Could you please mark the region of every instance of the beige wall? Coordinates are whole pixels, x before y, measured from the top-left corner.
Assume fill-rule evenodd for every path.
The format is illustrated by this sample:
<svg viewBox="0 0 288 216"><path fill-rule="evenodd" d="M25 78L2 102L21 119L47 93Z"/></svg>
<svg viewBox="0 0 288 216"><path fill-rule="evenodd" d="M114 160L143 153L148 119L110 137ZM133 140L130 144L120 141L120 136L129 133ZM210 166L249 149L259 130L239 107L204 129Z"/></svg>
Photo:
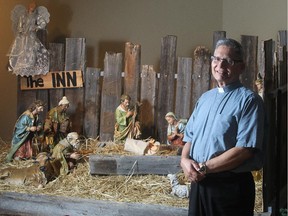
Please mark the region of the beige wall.
<svg viewBox="0 0 288 216"><path fill-rule="evenodd" d="M141 44L142 64L152 64L158 72L159 65L160 45L161 38L167 35L177 35L177 56L191 57L196 46L201 45L212 48L212 31L226 30L228 37L237 37L241 34L259 35L264 38L276 39L277 30L287 28L287 0L281 0L274 1L266 0L241 1L235 0L213 0L208 1L188 0L121 0L87 0L83 1L75 0L37 0L37 4L47 7L51 15L48 27L48 42L63 42L66 37L85 37L87 41L87 66L103 68L103 58L106 51L123 52L125 42L129 41L133 43ZM0 36L1 40L0 47L0 98L1 102L0 115L0 139L10 140L13 127L16 120L17 81L16 76L7 71L7 57L5 56L14 37L11 28L10 13L16 4L28 5L31 0L0 0ZM266 5L260 12L259 5ZM268 18L265 14L272 14Z"/></svg>

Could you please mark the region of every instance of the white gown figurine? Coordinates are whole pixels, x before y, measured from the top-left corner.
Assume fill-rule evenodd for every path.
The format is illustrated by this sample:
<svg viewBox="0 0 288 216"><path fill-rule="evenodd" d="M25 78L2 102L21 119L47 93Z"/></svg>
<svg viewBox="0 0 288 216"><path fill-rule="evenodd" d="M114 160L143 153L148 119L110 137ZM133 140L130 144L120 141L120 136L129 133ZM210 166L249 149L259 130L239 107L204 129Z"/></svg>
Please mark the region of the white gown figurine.
<svg viewBox="0 0 288 216"><path fill-rule="evenodd" d="M23 5L16 5L11 13L12 27L15 34L15 39L8 53L9 59L9 71L12 71L14 74L22 76L31 76L43 74L45 75L49 70L49 53L45 46L41 43L36 34L39 29L45 29L47 24L51 20L49 19L50 15L48 11L45 7L41 6L36 7L36 2L29 3L28 11Z"/></svg>

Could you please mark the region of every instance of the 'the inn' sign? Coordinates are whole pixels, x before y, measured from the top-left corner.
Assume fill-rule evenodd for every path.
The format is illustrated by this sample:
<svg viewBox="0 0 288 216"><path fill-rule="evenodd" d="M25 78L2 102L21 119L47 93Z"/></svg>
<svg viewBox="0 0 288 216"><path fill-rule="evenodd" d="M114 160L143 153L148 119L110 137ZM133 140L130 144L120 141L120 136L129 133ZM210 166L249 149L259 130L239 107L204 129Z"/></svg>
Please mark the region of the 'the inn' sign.
<svg viewBox="0 0 288 216"><path fill-rule="evenodd" d="M83 79L81 70L75 70L73 71L65 71L49 72L45 75L22 77L21 80L21 90L45 89L64 88L76 88L83 87Z"/></svg>

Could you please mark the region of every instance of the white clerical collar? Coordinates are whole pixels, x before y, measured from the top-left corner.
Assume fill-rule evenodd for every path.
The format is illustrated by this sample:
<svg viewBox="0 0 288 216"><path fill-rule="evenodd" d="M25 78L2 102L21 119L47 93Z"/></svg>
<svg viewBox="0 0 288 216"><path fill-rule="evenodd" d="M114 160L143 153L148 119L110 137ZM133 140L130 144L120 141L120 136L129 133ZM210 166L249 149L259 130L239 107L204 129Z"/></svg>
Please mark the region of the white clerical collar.
<svg viewBox="0 0 288 216"><path fill-rule="evenodd" d="M224 88L218 87L218 93L224 93L224 91L225 93Z"/></svg>

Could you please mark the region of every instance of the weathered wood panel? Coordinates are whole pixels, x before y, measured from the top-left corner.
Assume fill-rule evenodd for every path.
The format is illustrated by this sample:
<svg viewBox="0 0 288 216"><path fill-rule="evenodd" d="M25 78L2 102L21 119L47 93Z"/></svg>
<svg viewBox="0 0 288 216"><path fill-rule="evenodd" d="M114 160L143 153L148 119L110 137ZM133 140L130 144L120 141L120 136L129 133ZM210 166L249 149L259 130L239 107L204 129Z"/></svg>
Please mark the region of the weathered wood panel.
<svg viewBox="0 0 288 216"><path fill-rule="evenodd" d="M64 48L64 44L60 43L49 43L50 60L49 71L60 71L64 70L64 56L65 52ZM50 89L48 90L49 94L49 100L48 109L52 108L57 106L59 102L62 98L64 94L64 89Z"/></svg>
<svg viewBox="0 0 288 216"><path fill-rule="evenodd" d="M116 109L120 102L121 93L122 85L121 81L122 77L122 53L110 53L106 52L104 63L104 70L102 90L101 110L100 127L100 141L109 141L113 140L115 120L115 116L114 114Z"/></svg>
<svg viewBox="0 0 288 216"><path fill-rule="evenodd" d="M86 42L85 38L66 38L65 64L65 70L81 70L85 78L86 60ZM76 88L74 89L65 89L65 93L70 103L67 113L69 114L72 122L72 130L79 133L79 134L83 134L84 112L84 88Z"/></svg>
<svg viewBox="0 0 288 216"><path fill-rule="evenodd" d="M210 68L211 68L210 63L210 59L211 53L207 48L203 47L200 46L195 49L194 54L194 63L193 67L192 84L192 111L194 108L196 103L200 96L210 88L210 79L211 75Z"/></svg>
<svg viewBox="0 0 288 216"><path fill-rule="evenodd" d="M100 115L100 69L87 67L85 75L85 102L84 123L83 128L84 126L84 135L87 137L91 138L95 138L99 135Z"/></svg>
<svg viewBox="0 0 288 216"><path fill-rule="evenodd" d="M125 59L124 80L124 93L129 95L131 98L133 102L135 102L139 101L140 97L140 80L141 60L141 46L137 44L134 44L128 41L125 45Z"/></svg>
<svg viewBox="0 0 288 216"><path fill-rule="evenodd" d="M109 216L143 216L152 215L159 216L163 215L168 216L186 216L189 211L185 208L179 208L170 206L146 204L142 203L130 203L96 200L79 198L55 196L41 195L25 194L10 192L0 194L0 214L11 215L39 215L43 216L60 215L69 215L74 216L78 215Z"/></svg>
<svg viewBox="0 0 288 216"><path fill-rule="evenodd" d="M174 82L175 84L176 61L176 53L177 37L172 35L168 35L161 39L161 46L160 67L159 90L158 96L157 113L157 122L158 138L161 143L166 143L167 135L167 123L165 119L166 113L174 110L174 97L175 87Z"/></svg>
<svg viewBox="0 0 288 216"><path fill-rule="evenodd" d="M257 91L255 84L255 80L257 79L258 68L257 67L257 60L258 42L258 38L257 36L253 36L241 35L241 43L243 48L244 56L245 68L240 78L244 86L253 90Z"/></svg>
<svg viewBox="0 0 288 216"><path fill-rule="evenodd" d="M180 163L180 156L126 156L116 155L112 156L94 155L89 155L90 174L105 175L128 175L132 173L135 174L151 174L166 175L170 173L176 173L181 170Z"/></svg>
<svg viewBox="0 0 288 216"><path fill-rule="evenodd" d="M216 46L216 44L218 40L226 38L226 31L214 31L213 34L213 52Z"/></svg>
<svg viewBox="0 0 288 216"><path fill-rule="evenodd" d="M282 86L286 84L287 84L287 31L285 30L283 30L278 32L277 41L277 45L278 63L278 68L277 66L278 72L278 86Z"/></svg>
<svg viewBox="0 0 288 216"><path fill-rule="evenodd" d="M143 65L142 67L141 80L141 100L140 100L142 104L140 107L139 119L141 123L141 127L142 137L146 138L150 136L155 137L155 133L156 127L155 123L156 115L155 113L156 103L157 75L152 65Z"/></svg>
<svg viewBox="0 0 288 216"><path fill-rule="evenodd" d="M36 100L37 96L37 91L35 90L24 90L26 91L21 90L21 78L19 75L17 78L17 86L18 84L17 93L17 116L20 116L29 106L32 103Z"/></svg>
<svg viewBox="0 0 288 216"><path fill-rule="evenodd" d="M177 80L176 95L176 99L175 112L176 116L180 118L184 118L188 119L190 117L191 113L191 103L192 95L191 91L192 87L192 58L178 57L177 72Z"/></svg>

